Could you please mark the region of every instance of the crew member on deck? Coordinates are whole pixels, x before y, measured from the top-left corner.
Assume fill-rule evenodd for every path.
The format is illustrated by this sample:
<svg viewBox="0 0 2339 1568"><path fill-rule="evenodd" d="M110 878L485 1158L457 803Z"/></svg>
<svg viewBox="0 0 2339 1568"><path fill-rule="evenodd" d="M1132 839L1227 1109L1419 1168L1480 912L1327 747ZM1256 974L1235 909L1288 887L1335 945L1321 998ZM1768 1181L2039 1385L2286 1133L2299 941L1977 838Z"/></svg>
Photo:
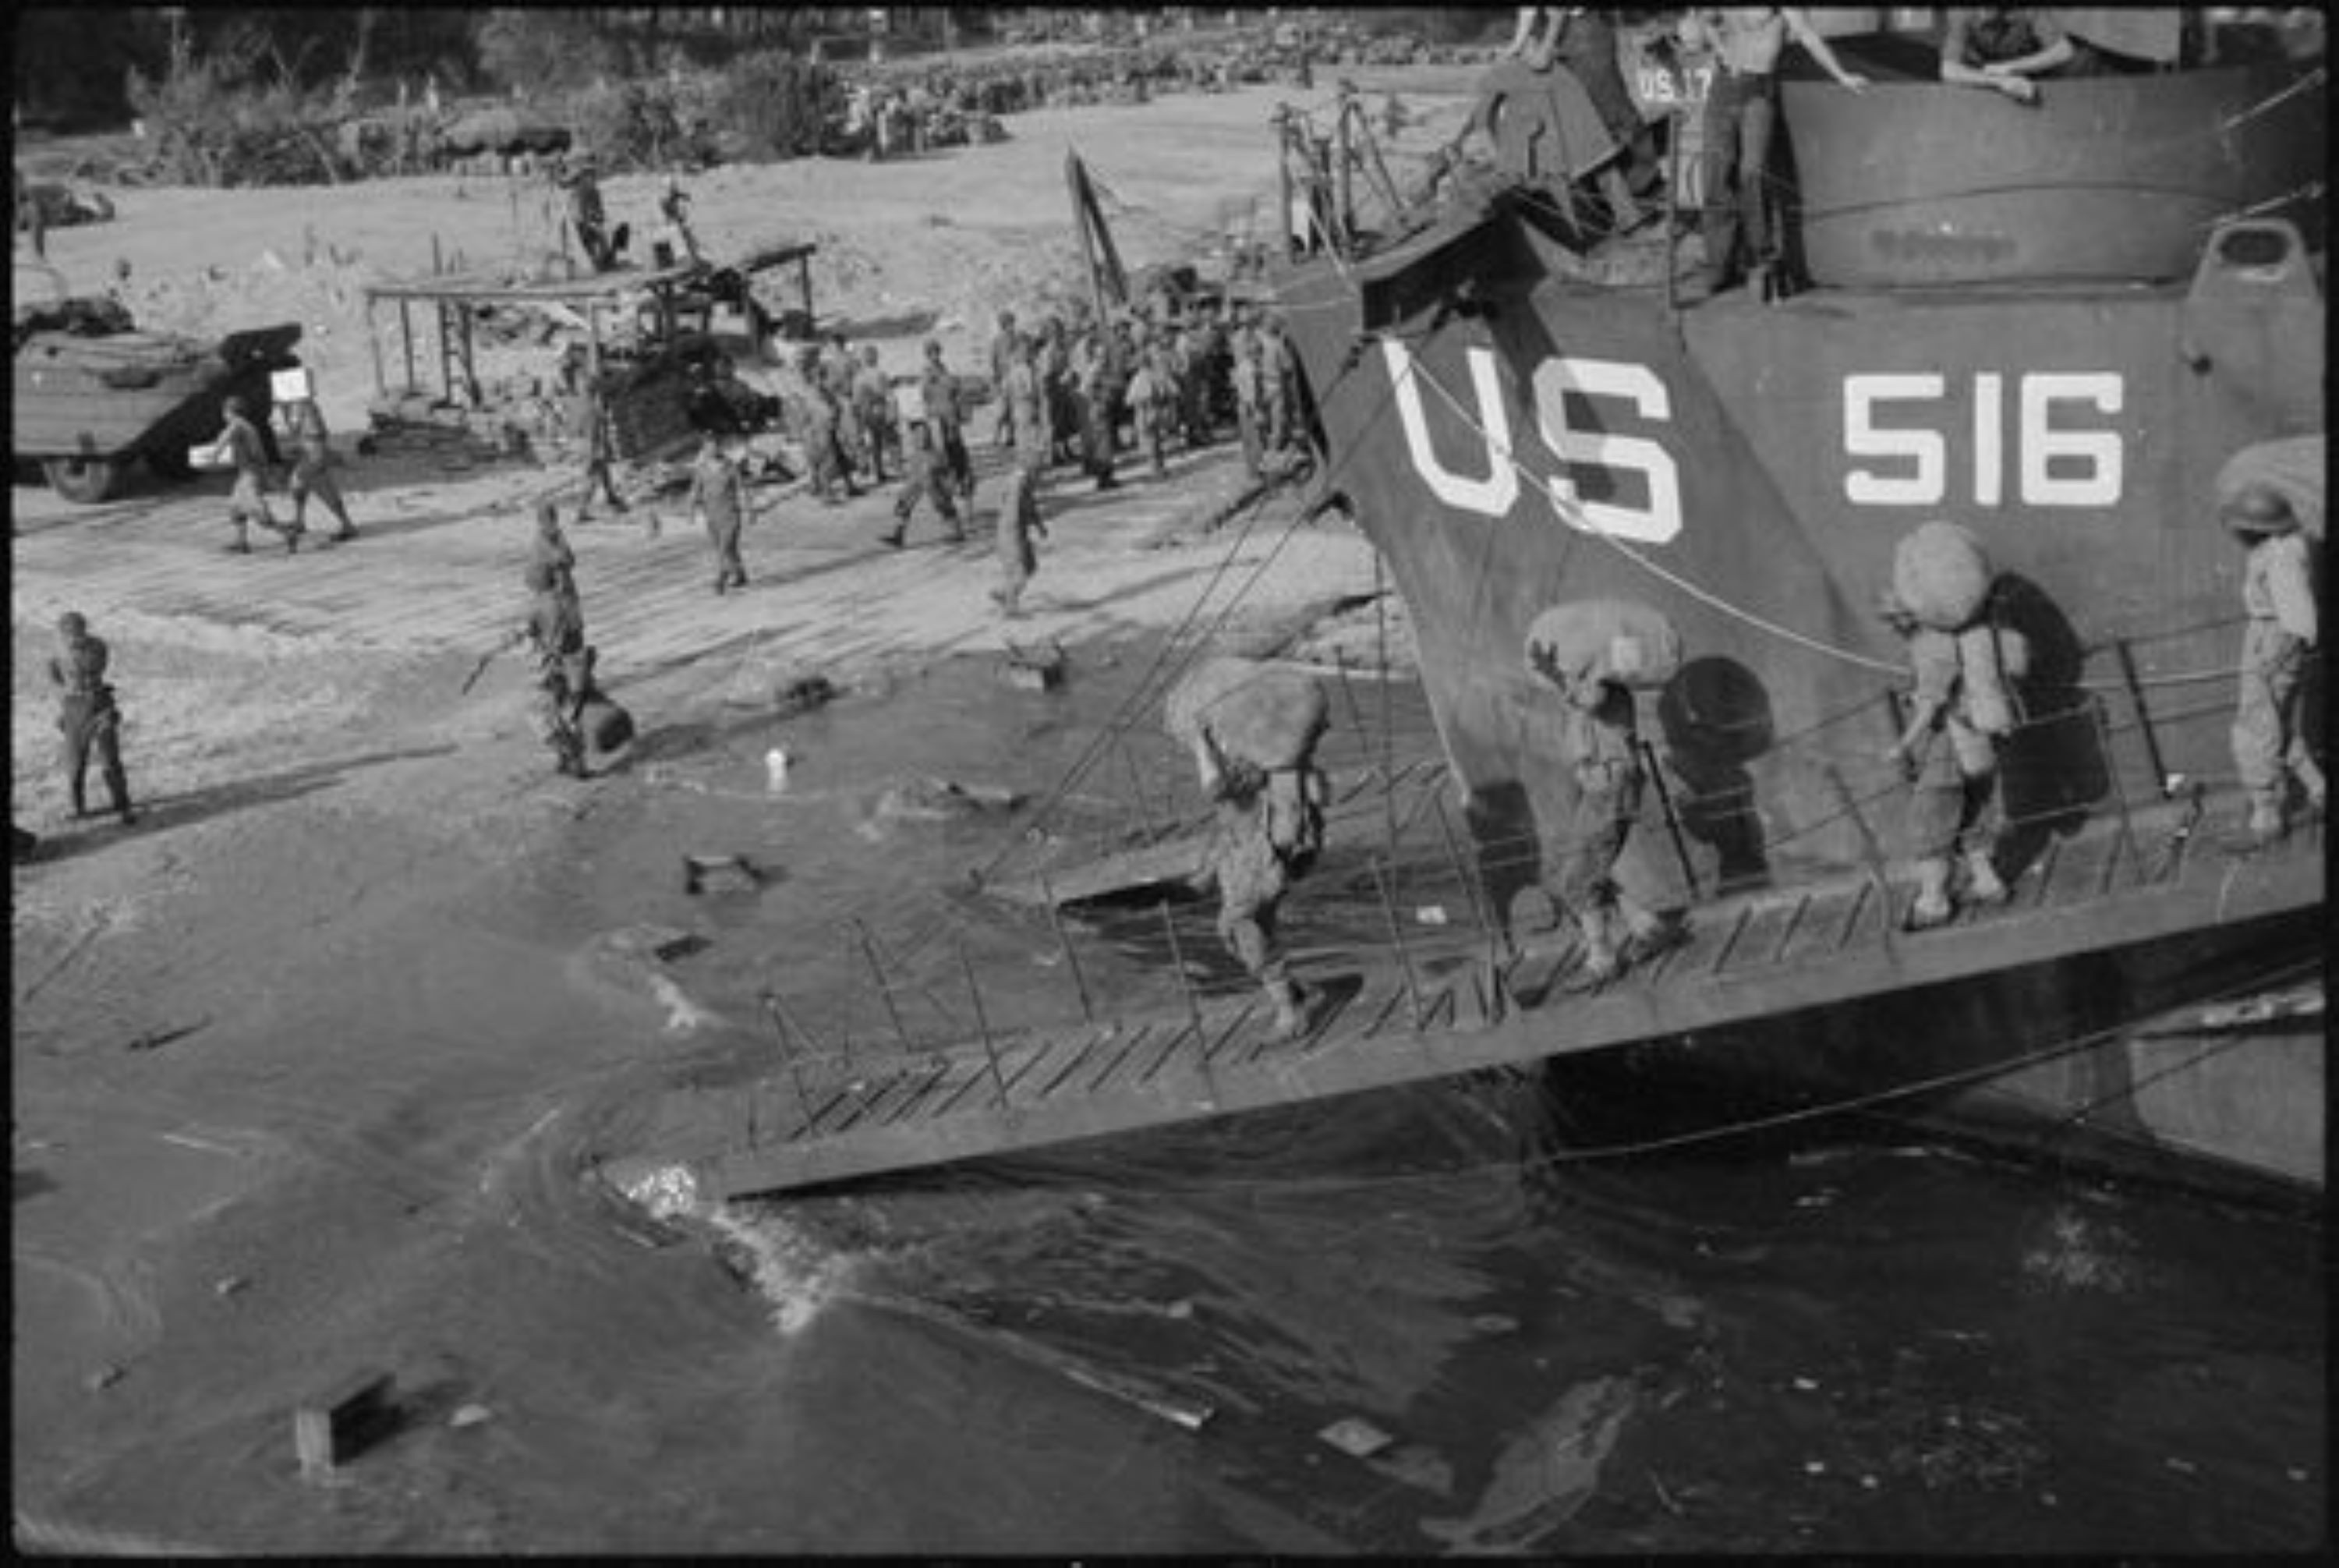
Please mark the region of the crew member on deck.
<svg viewBox="0 0 2339 1568"><path fill-rule="evenodd" d="M1943 29L1939 75L1942 82L1995 90L2022 103L2037 103L2040 92L2034 78L2096 74L2093 49L2068 35L2046 9L2027 7L1965 7L1949 9Z"/></svg>
<svg viewBox="0 0 2339 1568"><path fill-rule="evenodd" d="M1779 115L1778 64L1791 32L1837 82L1856 92L1867 89L1868 78L1847 70L1800 7L1736 7L1688 12L1679 25L1683 46L1713 51L1718 67L1707 96L1702 123L1704 200L1702 223L1706 257L1703 292L1719 293L1741 277L1737 256L1742 228L1752 271L1765 275L1778 259L1769 191L1771 150Z"/></svg>
<svg viewBox="0 0 2339 1568"><path fill-rule="evenodd" d="M2236 769L2250 803L2247 833L2252 845L2272 844L2286 833L2289 791L2295 778L2313 812L2322 814L2326 803L2326 781L2302 731L2306 667L2319 642L2319 618L2310 575L2308 547L2293 509L2280 492L2262 483L2241 488L2222 508L2222 518L2246 548L2241 595L2248 619L2239 671L2238 701L2230 739Z"/></svg>

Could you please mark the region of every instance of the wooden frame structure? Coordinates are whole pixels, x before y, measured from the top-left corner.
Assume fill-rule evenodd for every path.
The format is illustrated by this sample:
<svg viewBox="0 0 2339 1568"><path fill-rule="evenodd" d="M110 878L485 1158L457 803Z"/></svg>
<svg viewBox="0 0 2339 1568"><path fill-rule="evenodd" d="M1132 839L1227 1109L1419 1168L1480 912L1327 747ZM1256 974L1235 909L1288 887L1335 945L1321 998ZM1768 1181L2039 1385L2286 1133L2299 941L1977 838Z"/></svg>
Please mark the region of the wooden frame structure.
<svg viewBox="0 0 2339 1568"><path fill-rule="evenodd" d="M375 307L387 302L397 306L406 390L418 390L415 306L428 306L434 315L439 390L446 399L477 408L483 400L476 369L474 311L510 305L558 305L581 317L586 329L588 367L595 376L601 372L605 313L615 313L646 294L659 311L661 335L670 342L686 326L708 330L708 309L695 299L716 271L734 271L748 277L793 265L804 321L814 319L810 261L818 247L809 241L765 245L720 267L703 261L666 267L630 268L542 281L513 281L486 271L447 272L380 281L365 286L365 322L378 397L390 394L381 341L375 329Z"/></svg>

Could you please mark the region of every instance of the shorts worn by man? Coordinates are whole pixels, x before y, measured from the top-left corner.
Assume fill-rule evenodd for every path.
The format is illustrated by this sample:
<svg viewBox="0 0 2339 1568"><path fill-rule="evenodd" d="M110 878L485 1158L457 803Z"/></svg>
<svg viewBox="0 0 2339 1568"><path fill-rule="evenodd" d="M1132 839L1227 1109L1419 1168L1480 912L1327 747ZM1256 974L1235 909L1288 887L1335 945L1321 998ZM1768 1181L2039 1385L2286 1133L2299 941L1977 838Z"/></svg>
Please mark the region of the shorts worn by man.
<svg viewBox="0 0 2339 1568"><path fill-rule="evenodd" d="M120 718L113 687L106 679L109 654L105 643L88 632L85 618L69 611L58 618L59 649L47 664L48 678L60 689L58 725L63 739L62 757L73 816L77 819L88 816L84 785L88 764L94 753L113 809L124 825L135 822L119 748Z"/></svg>
<svg viewBox="0 0 2339 1568"><path fill-rule="evenodd" d="M2246 548L2241 597L2248 618L2238 675L2237 704L2230 739L2237 773L2249 799L2248 836L2255 845L2275 843L2287 832L2289 796L2294 780L2314 814L2325 810L2327 784L2303 729L2307 669L2319 644L2319 616L2310 575L2308 546L2289 503L2272 487L2254 483L2242 488L2222 508L2221 518Z"/></svg>
<svg viewBox="0 0 2339 1568"><path fill-rule="evenodd" d="M1037 381L1037 344L1026 341L1024 374L1012 379L1007 392L1015 419L1013 463L1010 496L997 514L995 543L1003 582L991 594L1007 617L1021 616L1020 598L1037 566L1033 538L1047 534L1038 507L1037 491L1050 458L1050 434L1034 392Z"/></svg>

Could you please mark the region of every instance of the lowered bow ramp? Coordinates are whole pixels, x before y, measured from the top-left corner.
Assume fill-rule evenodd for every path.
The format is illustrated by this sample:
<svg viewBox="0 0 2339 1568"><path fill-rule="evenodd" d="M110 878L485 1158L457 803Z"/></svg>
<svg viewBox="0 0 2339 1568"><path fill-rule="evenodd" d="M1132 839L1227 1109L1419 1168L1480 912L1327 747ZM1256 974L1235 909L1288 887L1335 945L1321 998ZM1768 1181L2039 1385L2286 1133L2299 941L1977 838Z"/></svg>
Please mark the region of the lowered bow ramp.
<svg viewBox="0 0 2339 1568"><path fill-rule="evenodd" d="M703 1196L731 1199L907 1170L1678 1036L1704 1035L1889 999L1921 1016L1929 989L1990 976L2009 981L2076 955L2117 952L2128 960L2126 1023L2150 1012L2157 986L2199 985L2190 967L2206 937L2227 944L2246 930L2268 968L2317 951L2324 870L2319 826L2260 856L2236 860L2167 833L2156 842L2141 814L2133 832L2083 835L2051 852L2018 882L2011 904L1915 937L1897 930L1910 890L1860 876L1704 903L1690 942L1598 991L1569 991L1581 957L1573 942L1529 949L1496 972L1483 938L1407 943L1366 975L1309 976L1327 999L1306 1039L1275 1041L1257 998L1201 1002L1179 1014L1005 1035L928 1050L796 1057L782 1072L722 1089L676 1094L656 1110L640 1151L607 1169L621 1188L639 1170L686 1165ZM2221 1129L2191 1097L2156 1111L2139 1097L2137 1138L2307 1187L2321 1182L2319 1127L2295 1149L2220 1149ZM2262 1075L2247 1059L2238 1064L2255 1094L2280 1100L2287 1064L2271 1060ZM1976 1062L1977 1072L2005 1070L2004 1058ZM2230 1076L2208 1100L2235 1092Z"/></svg>

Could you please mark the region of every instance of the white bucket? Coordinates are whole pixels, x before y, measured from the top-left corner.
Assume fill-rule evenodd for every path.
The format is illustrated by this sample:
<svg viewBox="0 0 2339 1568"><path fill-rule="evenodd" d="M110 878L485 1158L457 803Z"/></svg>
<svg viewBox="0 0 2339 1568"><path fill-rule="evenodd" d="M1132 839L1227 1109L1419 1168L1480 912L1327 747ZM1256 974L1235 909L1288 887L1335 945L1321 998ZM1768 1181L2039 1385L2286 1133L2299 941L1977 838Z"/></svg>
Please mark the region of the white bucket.
<svg viewBox="0 0 2339 1568"><path fill-rule="evenodd" d="M311 380L307 367L296 367L291 369L275 371L271 374L270 384L272 401L281 403L306 400L313 397Z"/></svg>

